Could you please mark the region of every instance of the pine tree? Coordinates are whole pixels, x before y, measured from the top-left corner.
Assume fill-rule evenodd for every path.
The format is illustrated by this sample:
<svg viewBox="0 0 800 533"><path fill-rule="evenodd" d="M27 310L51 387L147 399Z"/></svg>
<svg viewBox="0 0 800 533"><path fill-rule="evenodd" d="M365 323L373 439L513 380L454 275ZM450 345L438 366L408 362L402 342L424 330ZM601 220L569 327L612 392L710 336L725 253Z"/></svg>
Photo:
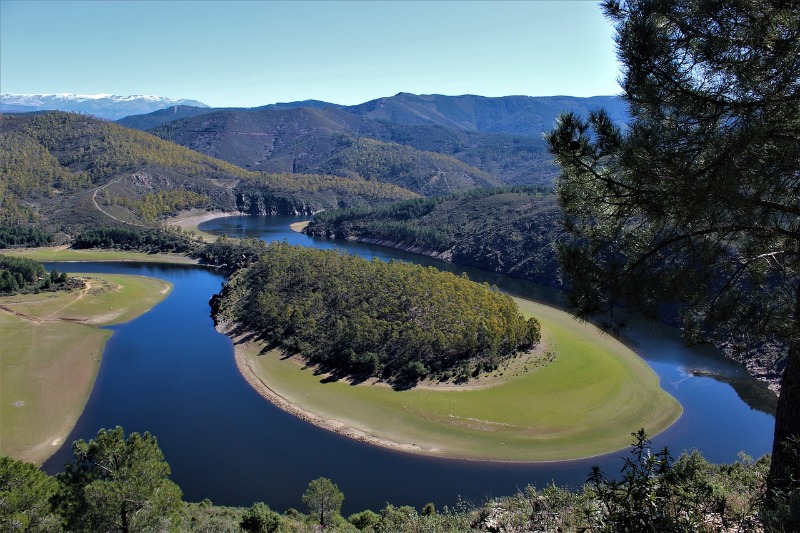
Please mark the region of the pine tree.
<svg viewBox="0 0 800 533"><path fill-rule="evenodd" d="M559 257L572 289L571 299L579 314L610 313L609 326L614 324L613 307L621 301L653 311L662 303L682 303L684 327L689 335L706 338L710 333L740 341L773 339L783 344L787 361L776 415L776 427L769 483L772 492L797 490L800 478L791 463L791 441L800 435L800 2L788 0L605 0L604 13L616 24L618 55L623 66L622 87L633 118L627 130L620 130L602 110L584 120L572 114L563 115L547 141L563 171L558 187L570 239L559 245Z"/></svg>

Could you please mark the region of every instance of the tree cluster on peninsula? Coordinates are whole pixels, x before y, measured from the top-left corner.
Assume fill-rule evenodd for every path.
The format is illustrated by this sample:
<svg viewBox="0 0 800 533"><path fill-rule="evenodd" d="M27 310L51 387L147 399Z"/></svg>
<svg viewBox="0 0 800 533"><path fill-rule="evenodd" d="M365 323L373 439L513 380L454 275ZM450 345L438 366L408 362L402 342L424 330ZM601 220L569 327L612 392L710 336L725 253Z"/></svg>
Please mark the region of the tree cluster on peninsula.
<svg viewBox="0 0 800 533"><path fill-rule="evenodd" d="M496 367L503 360L535 346L539 340L539 324L535 319L522 317L512 299L485 285L428 267L398 262L371 261L333 251L296 247L283 243L273 243L255 264L234 274L222 292L211 301L217 322L232 323L288 350L334 371L357 377L380 377L397 385L412 384L426 376L444 379L470 376Z"/></svg>

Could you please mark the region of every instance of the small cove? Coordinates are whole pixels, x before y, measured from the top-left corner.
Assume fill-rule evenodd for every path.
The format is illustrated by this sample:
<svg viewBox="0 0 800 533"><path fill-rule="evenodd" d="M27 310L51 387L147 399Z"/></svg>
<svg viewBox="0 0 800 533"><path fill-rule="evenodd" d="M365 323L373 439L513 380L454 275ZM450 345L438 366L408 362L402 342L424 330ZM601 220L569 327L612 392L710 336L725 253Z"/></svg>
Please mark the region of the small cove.
<svg viewBox="0 0 800 533"><path fill-rule="evenodd" d="M149 313L113 329L92 395L68 443L77 438L91 439L99 428L121 425L128 431L149 431L156 435L186 500L197 501L207 497L218 504L245 505L261 500L278 510L301 506L300 496L310 480L323 475L332 479L345 494L345 512L381 508L388 502L421 506L427 502L453 506L459 498L478 501L490 495L508 494L531 483L541 487L553 480L559 484L580 485L593 464L600 464L608 474L618 473L624 451L588 460L530 465L434 459L389 451L353 441L302 422L267 403L240 376L233 361L231 340L214 330L207 303L225 279L218 274L200 267L120 263L61 263L57 268L69 271L131 273L161 278L174 283L173 293ZM696 448L712 461L734 461L740 450L757 457L770 450L774 420L768 409L751 408L726 380L739 379L757 389L741 367L714 353L686 349L673 329L651 324L637 324L626 335L626 340L658 374L663 387L680 401L685 411L677 423L655 439L655 446L668 446L676 456L682 450ZM292 217L226 217L201 224L202 231L234 236L245 235L323 248L339 248L371 258L411 260L469 274L519 296L555 301L557 293L518 281L380 247L313 239L289 230L289 224L303 219ZM71 455L67 444L44 465L47 472L59 471ZM693 375L699 370L722 378Z"/></svg>

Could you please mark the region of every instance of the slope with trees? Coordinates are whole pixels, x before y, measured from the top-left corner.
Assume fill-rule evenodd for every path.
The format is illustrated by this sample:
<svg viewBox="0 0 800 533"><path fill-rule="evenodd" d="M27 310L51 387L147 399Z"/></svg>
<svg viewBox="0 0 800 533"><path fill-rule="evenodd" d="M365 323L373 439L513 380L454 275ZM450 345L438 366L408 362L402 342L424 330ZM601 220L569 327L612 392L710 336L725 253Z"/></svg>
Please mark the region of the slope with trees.
<svg viewBox="0 0 800 533"><path fill-rule="evenodd" d="M384 245L429 255L464 265L533 281L542 285L560 286L560 278L553 244L561 232L558 222L562 213L551 190L532 187L481 189L480 190L443 197L417 199L367 208L328 211L317 214L304 231L311 236L356 240Z"/></svg>
<svg viewBox="0 0 800 533"><path fill-rule="evenodd" d="M161 124L150 131L163 138L248 169L272 172L327 172L346 176L356 171L347 158L336 157L342 151L358 152L364 158L376 150L376 143L364 144L362 139L404 145L420 163L410 170L425 179L433 175L429 172L431 152L447 158L438 158L439 165L453 166L455 159L468 166L460 171L484 180L479 171L488 174L503 184L516 185L551 185L558 172L540 134L552 126L558 109L574 109L583 116L588 113L588 106L606 102L618 109L622 102L613 97L581 98L543 98L513 97L520 100L520 106L506 106L501 98L436 96L442 107L457 109L462 98L467 98L475 113L486 116L482 123L492 114L499 121L518 110L520 114L513 121L532 120L534 130L523 135L512 128L459 127L446 120L419 119L425 114L415 102L413 95L399 95L385 100L408 111L397 115L385 116L365 111L367 105L349 107L333 106L308 108L267 106L253 109L221 109L195 116L167 121L163 113L142 117L136 121L130 116L125 123L146 126L152 122ZM616 117L621 123L627 118L623 112ZM406 114L420 120L403 120ZM397 148L381 146L383 151ZM424 186L413 190L423 192Z"/></svg>
<svg viewBox="0 0 800 533"><path fill-rule="evenodd" d="M712 334L735 341L745 352L761 341L781 344L785 366L777 411L770 483L772 500L797 498L800 484L790 448L800 437L800 141L800 4L778 0L756 0L696 2L607 1L603 4L607 16L616 22L618 53L624 67L622 85L634 119L626 133L618 130L605 112L594 112L587 121L567 113L547 139L564 173L558 186L570 238L559 245L559 258L573 288L570 297L578 313L612 312L617 302L652 310L665 303L682 304L685 331L689 337Z"/></svg>
<svg viewBox="0 0 800 533"><path fill-rule="evenodd" d="M154 226L159 218L187 208L213 208L229 211L239 210L255 214L279 214L311 213L324 209L364 205L415 197L411 191L377 181L305 174L271 174L252 172L165 141L146 133L84 116L58 112L0 116L0 223L5 227L38 225L72 234L84 228L106 225Z"/></svg>
<svg viewBox="0 0 800 533"><path fill-rule="evenodd" d="M357 105L344 108L348 112L373 119L408 125L436 125L458 130L491 133L500 133L530 137L538 137L549 130L561 111L568 109L585 116L590 110L601 106L607 108L615 122L624 123L627 119L627 111L622 100L614 96L597 96L586 98L563 96L544 96L540 97L520 96L487 97L475 95L450 96L437 94L421 95L399 93L393 96L381 98Z"/></svg>
<svg viewBox="0 0 800 533"><path fill-rule="evenodd" d="M160 137L235 164L243 168L271 172L318 173L393 183L421 194L438 194L484 186L499 185L497 179L471 166L449 156L426 151L407 144L392 143L386 132L390 128L333 108L323 109L290 108L286 109L259 108L250 110L222 110L165 124L150 131Z"/></svg>

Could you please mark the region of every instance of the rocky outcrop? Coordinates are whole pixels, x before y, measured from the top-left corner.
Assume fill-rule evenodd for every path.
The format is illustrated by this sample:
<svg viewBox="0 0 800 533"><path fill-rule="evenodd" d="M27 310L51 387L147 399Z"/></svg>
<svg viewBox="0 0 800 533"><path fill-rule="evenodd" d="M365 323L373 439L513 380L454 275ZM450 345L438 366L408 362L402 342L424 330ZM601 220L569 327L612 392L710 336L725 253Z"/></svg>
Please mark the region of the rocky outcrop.
<svg viewBox="0 0 800 533"><path fill-rule="evenodd" d="M346 239L360 243L383 246L403 251L427 256L449 262L453 263L453 249L440 251L411 244L399 243L380 239L365 237L359 237L351 236Z"/></svg>
<svg viewBox="0 0 800 533"><path fill-rule="evenodd" d="M266 192L237 192L235 196L236 209L244 214L253 215L311 215L320 209L315 209L302 200L294 198L272 195Z"/></svg>

